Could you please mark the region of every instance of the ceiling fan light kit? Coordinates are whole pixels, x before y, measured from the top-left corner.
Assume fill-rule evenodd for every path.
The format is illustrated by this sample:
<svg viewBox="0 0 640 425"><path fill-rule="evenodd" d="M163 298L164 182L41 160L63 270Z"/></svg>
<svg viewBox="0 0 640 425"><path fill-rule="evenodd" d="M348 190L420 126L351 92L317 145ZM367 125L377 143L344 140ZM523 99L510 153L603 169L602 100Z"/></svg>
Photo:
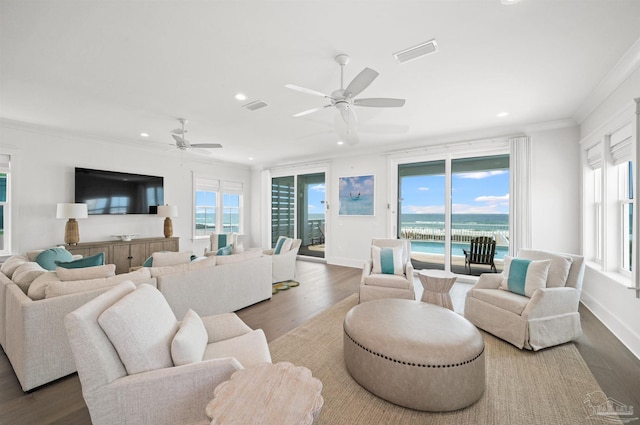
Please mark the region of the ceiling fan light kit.
<svg viewBox="0 0 640 425"><path fill-rule="evenodd" d="M428 41L412 47L397 52L393 54L395 58L400 64L431 54L438 52L438 46L436 41L437 40L433 39Z"/></svg>

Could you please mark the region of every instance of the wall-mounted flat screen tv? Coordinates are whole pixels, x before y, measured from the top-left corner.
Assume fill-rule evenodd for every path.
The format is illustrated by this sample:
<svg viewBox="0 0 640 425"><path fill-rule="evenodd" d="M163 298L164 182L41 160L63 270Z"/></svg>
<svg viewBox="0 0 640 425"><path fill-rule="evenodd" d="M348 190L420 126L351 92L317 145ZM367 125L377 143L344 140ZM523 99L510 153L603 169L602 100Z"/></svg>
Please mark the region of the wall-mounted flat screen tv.
<svg viewBox="0 0 640 425"><path fill-rule="evenodd" d="M158 205L164 205L163 186L163 177L81 168L75 167L75 203L87 203L89 215L118 214L156 214Z"/></svg>

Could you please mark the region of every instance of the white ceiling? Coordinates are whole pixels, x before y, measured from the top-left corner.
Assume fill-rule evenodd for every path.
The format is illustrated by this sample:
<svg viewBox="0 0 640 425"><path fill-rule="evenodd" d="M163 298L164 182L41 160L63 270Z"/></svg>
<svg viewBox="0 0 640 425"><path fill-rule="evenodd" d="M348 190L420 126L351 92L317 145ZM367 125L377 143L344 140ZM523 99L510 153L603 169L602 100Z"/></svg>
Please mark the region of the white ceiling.
<svg viewBox="0 0 640 425"><path fill-rule="evenodd" d="M212 159L262 166L424 145L446 134L471 134L488 129L518 132L526 125L573 118L579 121L590 112L594 90L640 37L640 0L525 0L507 7L497 0L240 1L208 1L0 0L0 118L165 150L178 117L187 117L190 142L221 142L225 148L213 151ZM283 86L289 83L328 93L340 87L340 69L333 57L342 52L352 57L345 70L345 85L366 66L381 74L359 97L405 97L406 106L398 109L358 108L360 144L338 146L335 125L338 112L333 108L295 119L292 114L324 104L324 99L289 90ZM401 65L396 63L391 53L436 38L440 52ZM270 106L253 112L241 106L254 100L263 100ZM238 91L249 97L243 103L233 98ZM148 140L139 136L140 131L150 133ZM508 117L495 117L506 110Z"/></svg>

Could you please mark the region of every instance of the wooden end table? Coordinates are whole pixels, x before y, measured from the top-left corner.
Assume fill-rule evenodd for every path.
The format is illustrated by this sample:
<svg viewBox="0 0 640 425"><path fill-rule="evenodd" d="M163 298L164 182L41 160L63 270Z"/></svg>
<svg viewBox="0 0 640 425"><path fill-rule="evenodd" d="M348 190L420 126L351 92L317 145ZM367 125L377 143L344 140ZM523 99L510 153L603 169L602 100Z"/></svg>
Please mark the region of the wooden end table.
<svg viewBox="0 0 640 425"><path fill-rule="evenodd" d="M453 286L456 280L456 275L450 272L439 270L421 270L417 273L424 290L421 301L441 306L454 311L452 300L449 292Z"/></svg>
<svg viewBox="0 0 640 425"><path fill-rule="evenodd" d="M311 371L304 367L296 366L289 362L274 363L265 363L249 368L239 370L232 375L230 380L218 385L214 391L214 397L206 406L206 413L212 420L211 425L251 424L256 425L311 425L315 423L325 400L321 397L322 383L316 378L312 377Z"/></svg>

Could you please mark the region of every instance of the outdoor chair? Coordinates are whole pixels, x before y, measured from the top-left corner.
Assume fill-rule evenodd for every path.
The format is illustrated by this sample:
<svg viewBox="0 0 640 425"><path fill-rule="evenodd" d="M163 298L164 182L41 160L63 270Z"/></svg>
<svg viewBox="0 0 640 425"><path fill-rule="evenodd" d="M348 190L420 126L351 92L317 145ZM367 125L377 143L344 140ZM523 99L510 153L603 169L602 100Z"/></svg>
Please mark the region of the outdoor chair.
<svg viewBox="0 0 640 425"><path fill-rule="evenodd" d="M477 237L471 240L469 250L463 249L465 260L465 269L468 269L469 275L471 272L471 264L486 265L490 265L492 272L497 272L494 260L496 245L496 241L491 237L482 236L484 237Z"/></svg>

